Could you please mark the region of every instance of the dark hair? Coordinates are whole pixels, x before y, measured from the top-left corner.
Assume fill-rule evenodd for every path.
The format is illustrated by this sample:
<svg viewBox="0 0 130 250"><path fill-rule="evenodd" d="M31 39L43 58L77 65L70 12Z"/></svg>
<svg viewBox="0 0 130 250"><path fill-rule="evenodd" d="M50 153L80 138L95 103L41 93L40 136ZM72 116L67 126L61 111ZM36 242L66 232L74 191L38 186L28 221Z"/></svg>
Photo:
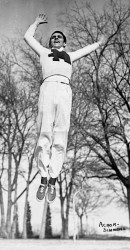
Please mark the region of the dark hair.
<svg viewBox="0 0 130 250"><path fill-rule="evenodd" d="M65 34L64 36L63 32L59 31L54 31L52 34L50 38L49 41L49 46L51 49L51 38L53 35L53 34L58 33L60 33L63 37L65 44L67 40Z"/></svg>

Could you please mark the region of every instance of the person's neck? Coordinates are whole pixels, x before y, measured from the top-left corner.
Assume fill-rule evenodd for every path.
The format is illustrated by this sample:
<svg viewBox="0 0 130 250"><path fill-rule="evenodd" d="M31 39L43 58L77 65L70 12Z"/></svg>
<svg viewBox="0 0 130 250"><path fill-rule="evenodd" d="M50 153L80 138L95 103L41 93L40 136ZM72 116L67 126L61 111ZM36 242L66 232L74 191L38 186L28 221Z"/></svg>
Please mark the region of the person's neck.
<svg viewBox="0 0 130 250"><path fill-rule="evenodd" d="M52 49L55 49L59 51L65 51L65 47L56 48L52 47Z"/></svg>

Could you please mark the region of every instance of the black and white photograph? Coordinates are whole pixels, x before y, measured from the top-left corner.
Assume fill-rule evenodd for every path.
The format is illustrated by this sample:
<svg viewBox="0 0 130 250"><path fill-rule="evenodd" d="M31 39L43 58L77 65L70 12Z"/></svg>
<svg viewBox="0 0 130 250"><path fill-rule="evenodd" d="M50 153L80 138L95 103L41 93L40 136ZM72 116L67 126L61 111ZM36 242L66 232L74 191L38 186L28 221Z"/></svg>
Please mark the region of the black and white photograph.
<svg viewBox="0 0 130 250"><path fill-rule="evenodd" d="M130 245L130 0L0 0L0 249L7 250L82 250L130 250Z"/></svg>

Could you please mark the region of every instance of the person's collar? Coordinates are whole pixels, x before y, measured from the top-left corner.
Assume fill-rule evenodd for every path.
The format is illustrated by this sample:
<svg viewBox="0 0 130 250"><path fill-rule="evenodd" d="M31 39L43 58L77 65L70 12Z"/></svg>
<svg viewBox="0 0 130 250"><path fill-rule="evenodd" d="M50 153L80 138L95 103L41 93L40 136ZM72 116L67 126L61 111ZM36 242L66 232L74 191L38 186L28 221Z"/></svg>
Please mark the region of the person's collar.
<svg viewBox="0 0 130 250"><path fill-rule="evenodd" d="M65 51L65 49L66 48L62 47L58 49L59 48L53 48L52 46L52 49L55 49L59 51Z"/></svg>

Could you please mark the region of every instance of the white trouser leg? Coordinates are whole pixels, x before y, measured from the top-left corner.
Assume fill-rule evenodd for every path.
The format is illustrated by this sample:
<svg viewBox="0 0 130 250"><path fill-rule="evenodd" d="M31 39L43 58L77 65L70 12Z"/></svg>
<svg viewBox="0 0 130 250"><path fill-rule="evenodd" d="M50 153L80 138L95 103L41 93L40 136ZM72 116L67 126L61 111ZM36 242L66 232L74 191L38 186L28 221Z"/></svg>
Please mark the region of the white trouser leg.
<svg viewBox="0 0 130 250"><path fill-rule="evenodd" d="M65 158L67 142L68 133L66 132L61 132L63 131L59 132L55 131L54 136L52 148L52 154L50 162L49 171L50 176L53 178L57 178L62 168L63 163Z"/></svg>
<svg viewBox="0 0 130 250"><path fill-rule="evenodd" d="M67 143L68 133L70 125L70 114L71 110L72 94L71 89L69 85L65 85L61 83L59 83L58 86L56 93L56 108L54 125L53 132L53 136L52 151L51 158L50 162L49 173L52 178L57 178L62 168L63 163L65 158Z"/></svg>
<svg viewBox="0 0 130 250"><path fill-rule="evenodd" d="M36 150L35 154L36 162L37 160L37 165L40 171L42 177L47 177L48 175L48 168L50 160L50 147L52 142L51 141L51 133L47 133L43 132L45 133L40 134L38 141Z"/></svg>
<svg viewBox="0 0 130 250"><path fill-rule="evenodd" d="M48 168L50 160L50 148L52 144L52 133L54 117L54 111L53 94L53 90L48 89L47 83L45 82L41 85L39 99L38 105L38 109L37 126L37 131L38 135L36 151L35 152L35 156L37 163L37 165L40 171L42 177L47 177L48 175Z"/></svg>
<svg viewBox="0 0 130 250"><path fill-rule="evenodd" d="M66 85L59 82L49 82L45 81L41 87L40 92L39 100L38 109L39 110L37 120L38 136L38 140L37 144L36 153L35 153L39 169L41 173L41 176L46 177L48 174L48 164L49 166L49 173L52 178L56 178L59 174L61 170L63 164L66 151L67 139L70 122L71 103L72 95L71 89L69 85Z"/></svg>

